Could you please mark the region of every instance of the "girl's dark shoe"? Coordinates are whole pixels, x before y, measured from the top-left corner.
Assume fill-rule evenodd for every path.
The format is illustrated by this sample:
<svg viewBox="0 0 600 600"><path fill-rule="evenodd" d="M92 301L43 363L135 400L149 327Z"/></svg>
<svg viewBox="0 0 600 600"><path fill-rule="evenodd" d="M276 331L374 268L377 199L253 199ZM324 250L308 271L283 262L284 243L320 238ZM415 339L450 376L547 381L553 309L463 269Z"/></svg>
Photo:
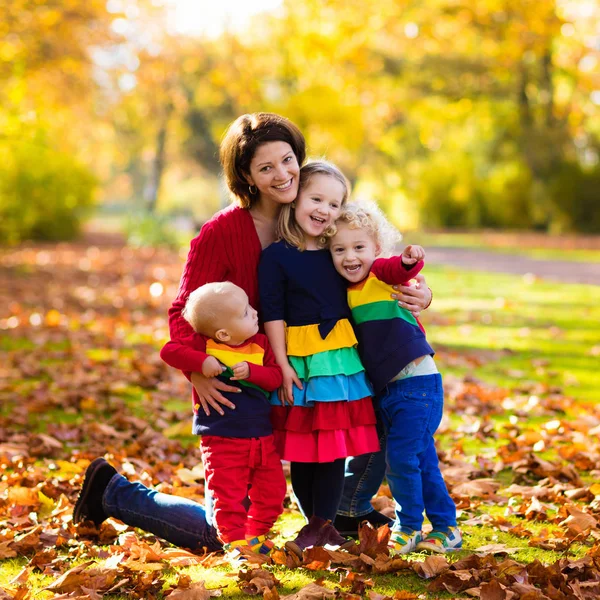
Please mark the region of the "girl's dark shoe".
<svg viewBox="0 0 600 600"><path fill-rule="evenodd" d="M285 547L300 558L303 556L303 550L315 546L330 546L342 549L348 549L356 543L340 535L331 522L320 517L316 516L312 516L307 524L300 531L297 537L292 541L286 542Z"/></svg>
<svg viewBox="0 0 600 600"><path fill-rule="evenodd" d="M313 515L309 520L309 521L300 531L297 536L293 541L289 541L285 543L285 547L302 559L304 549L317 545L319 538L320 530L329 522L324 519Z"/></svg>
<svg viewBox="0 0 600 600"><path fill-rule="evenodd" d="M315 545L320 546L331 546L340 549L349 549L357 543L353 540L342 536L329 520L320 530L318 539Z"/></svg>
<svg viewBox="0 0 600 600"><path fill-rule="evenodd" d="M79 523L86 520L92 520L97 527L108 517L103 508L102 501L104 492L108 484L117 471L104 458L96 458L88 467L85 473L84 481L73 511L73 523Z"/></svg>
<svg viewBox="0 0 600 600"><path fill-rule="evenodd" d="M337 515L333 523L336 529L344 536L358 537L358 527L362 522L367 521L372 524L376 528L386 524L391 525L393 520L378 511L374 510L359 517L352 517L341 515Z"/></svg>

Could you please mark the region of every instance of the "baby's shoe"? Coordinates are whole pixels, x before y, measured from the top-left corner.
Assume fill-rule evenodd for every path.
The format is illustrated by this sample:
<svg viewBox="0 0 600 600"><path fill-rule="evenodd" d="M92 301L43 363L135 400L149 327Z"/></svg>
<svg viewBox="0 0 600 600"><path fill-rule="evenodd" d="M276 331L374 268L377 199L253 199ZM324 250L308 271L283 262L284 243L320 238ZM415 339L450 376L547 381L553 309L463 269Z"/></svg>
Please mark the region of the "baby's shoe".
<svg viewBox="0 0 600 600"><path fill-rule="evenodd" d="M388 545L393 554L407 554L416 550L418 544L422 542L422 535L420 531L413 531L409 532L401 531L392 531L392 533Z"/></svg>
<svg viewBox="0 0 600 600"><path fill-rule="evenodd" d="M261 535L247 540L247 544L253 552L263 555L268 555L274 547L273 541L266 536L268 535Z"/></svg>
<svg viewBox="0 0 600 600"><path fill-rule="evenodd" d="M222 544L226 555L229 560L236 560L238 559L243 560L244 550L249 548L248 542L244 539Z"/></svg>
<svg viewBox="0 0 600 600"><path fill-rule="evenodd" d="M421 541L417 545L417 549L424 551L443 554L449 552L462 548L462 536L459 528L454 526L448 528L447 532L439 531L432 531Z"/></svg>

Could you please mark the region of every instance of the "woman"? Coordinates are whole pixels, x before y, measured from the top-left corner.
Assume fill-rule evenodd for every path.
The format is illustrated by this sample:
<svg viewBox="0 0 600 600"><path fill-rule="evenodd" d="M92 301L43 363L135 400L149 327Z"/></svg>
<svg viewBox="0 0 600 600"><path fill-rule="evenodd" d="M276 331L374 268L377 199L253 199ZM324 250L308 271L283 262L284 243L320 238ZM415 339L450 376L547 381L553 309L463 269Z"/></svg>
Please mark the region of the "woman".
<svg viewBox="0 0 600 600"><path fill-rule="evenodd" d="M231 281L246 291L251 305L258 308L258 287L257 270L261 251L275 240L275 230L280 208L296 199L300 167L306 156L305 140L298 128L284 117L270 113L255 113L241 116L231 124L220 146L220 158L227 184L235 203L213 216L202 228L199 234L192 242L181 280L178 295L169 312L170 338L178 339L191 333L190 327L180 315L189 293L201 285L213 281ZM110 516L154 534L178 546L216 550L221 548L209 516L201 505L183 498L159 493L138 483L131 483L103 459L95 459L87 469L83 485L73 513L74 523L89 519L98 524ZM226 385L215 378L206 378L200 373L191 373L194 402L209 415L211 409L223 414L224 409L235 409L234 405L222 395L222 391L237 392L236 387ZM401 288L403 305L417 312L426 307L430 300L430 293L424 284L419 288ZM344 512L351 517L370 518L363 510L354 513L349 509Z"/></svg>

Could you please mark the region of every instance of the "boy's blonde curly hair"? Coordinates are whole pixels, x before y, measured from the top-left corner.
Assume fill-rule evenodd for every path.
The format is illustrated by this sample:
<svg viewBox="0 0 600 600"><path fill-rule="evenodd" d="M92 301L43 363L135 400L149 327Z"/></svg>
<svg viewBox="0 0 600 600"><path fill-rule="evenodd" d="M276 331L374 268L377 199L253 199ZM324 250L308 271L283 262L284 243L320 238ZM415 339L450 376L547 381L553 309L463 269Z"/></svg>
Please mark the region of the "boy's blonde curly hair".
<svg viewBox="0 0 600 600"><path fill-rule="evenodd" d="M341 222L346 224L352 229L364 229L373 239L379 249L379 254L388 255L393 253L396 245L401 241L402 237L400 233L389 221L386 216L376 203L372 201L361 200L359 201L348 202L343 208L338 218L335 223L322 241L324 246L329 246L332 237L337 233L337 229L336 225Z"/></svg>

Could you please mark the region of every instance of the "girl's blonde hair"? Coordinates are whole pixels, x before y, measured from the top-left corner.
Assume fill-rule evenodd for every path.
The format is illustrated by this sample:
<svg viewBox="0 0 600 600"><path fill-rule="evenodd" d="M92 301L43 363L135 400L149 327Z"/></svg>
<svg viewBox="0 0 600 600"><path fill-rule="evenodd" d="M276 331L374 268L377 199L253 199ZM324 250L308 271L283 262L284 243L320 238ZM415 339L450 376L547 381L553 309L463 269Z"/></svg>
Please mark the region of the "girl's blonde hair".
<svg viewBox="0 0 600 600"><path fill-rule="evenodd" d="M344 189L344 194L341 203L341 207L345 206L349 196L351 187L349 182L342 172L334 165L326 161L314 161L305 165L300 169L299 182L299 194L315 175L326 175L334 178L341 183ZM281 208L277 225L277 238L285 240L289 244L302 250L306 248L305 236L304 232L297 223L295 216L295 206L296 200L290 204L285 205Z"/></svg>
<svg viewBox="0 0 600 600"><path fill-rule="evenodd" d="M370 235L379 249L379 253L386 255L391 254L394 250L396 245L401 241L402 237L400 233L389 221L386 216L376 203L371 201L357 201L346 204L340 215L333 226L327 234L327 244L337 232L336 224L343 223L347 224L350 229L363 229Z"/></svg>

